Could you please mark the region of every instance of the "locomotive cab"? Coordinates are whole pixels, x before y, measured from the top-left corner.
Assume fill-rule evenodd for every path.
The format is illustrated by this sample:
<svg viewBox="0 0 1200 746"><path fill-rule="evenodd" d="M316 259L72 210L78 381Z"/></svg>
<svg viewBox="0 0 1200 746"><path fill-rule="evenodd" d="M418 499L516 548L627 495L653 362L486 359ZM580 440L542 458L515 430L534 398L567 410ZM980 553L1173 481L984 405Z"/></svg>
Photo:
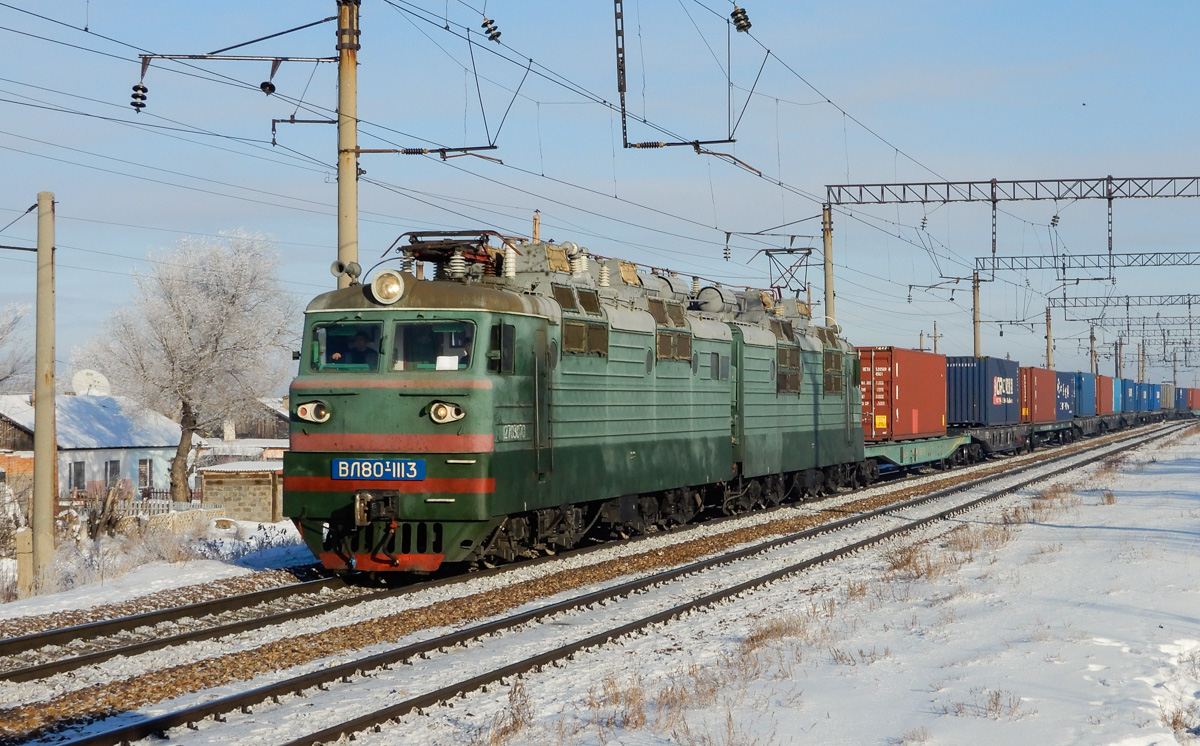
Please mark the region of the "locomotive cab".
<svg viewBox="0 0 1200 746"><path fill-rule="evenodd" d="M492 502L498 470L508 475L507 482L521 481L536 446L539 413L534 380L545 375L545 363L529 354L538 338L544 351L549 303L478 284L418 280L408 272L392 272L399 290L389 302L380 302L378 286L355 285L318 296L307 308L299 371L290 389L290 448L284 462L284 513L297 524L306 543L327 570L432 572L445 563L465 562L482 556L481 541L497 527Z"/></svg>

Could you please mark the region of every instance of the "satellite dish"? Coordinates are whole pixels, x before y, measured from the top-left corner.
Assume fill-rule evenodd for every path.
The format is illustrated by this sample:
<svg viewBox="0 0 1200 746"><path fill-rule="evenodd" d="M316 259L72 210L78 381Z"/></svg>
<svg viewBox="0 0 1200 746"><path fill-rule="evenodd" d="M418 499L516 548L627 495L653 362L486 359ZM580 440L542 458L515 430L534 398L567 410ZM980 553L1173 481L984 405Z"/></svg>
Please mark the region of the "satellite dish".
<svg viewBox="0 0 1200 746"><path fill-rule="evenodd" d="M100 372L88 368L75 372L71 380L73 388L77 395L111 396L111 389L108 379Z"/></svg>

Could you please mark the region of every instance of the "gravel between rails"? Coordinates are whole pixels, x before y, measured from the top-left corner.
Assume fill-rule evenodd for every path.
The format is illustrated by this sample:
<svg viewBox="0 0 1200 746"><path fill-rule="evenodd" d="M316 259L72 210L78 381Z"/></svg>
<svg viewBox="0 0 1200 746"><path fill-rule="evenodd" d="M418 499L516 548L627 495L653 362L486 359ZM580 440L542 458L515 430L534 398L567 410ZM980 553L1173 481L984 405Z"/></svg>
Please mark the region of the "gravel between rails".
<svg viewBox="0 0 1200 746"><path fill-rule="evenodd" d="M62 610L47 614L14 617L0 621L0 639L4 639L134 615L214 600L297 583L315 576L309 567L280 570L269 570L168 590L115 603L80 609Z"/></svg>
<svg viewBox="0 0 1200 746"><path fill-rule="evenodd" d="M680 564L769 537L798 532L851 513L874 509L921 493L1003 471L1016 462L1047 458L1105 442L1098 438L1083 445L955 472L950 475L885 485L857 495L839 497L819 505L773 513L770 520L697 538L681 535L666 538L675 542L654 548L638 545L639 552L556 572L548 567L543 575L459 597L439 601L373 619L370 624L354 624L280 639L254 648L156 670L135 677L84 687L42 702L0 710L0 734L10 743L48 732L63 724L115 714L178 696L254 678L265 673L287 669L349 651L381 644L392 644L412 634L435 627L452 626L503 613L518 606L558 594L567 589L604 582Z"/></svg>

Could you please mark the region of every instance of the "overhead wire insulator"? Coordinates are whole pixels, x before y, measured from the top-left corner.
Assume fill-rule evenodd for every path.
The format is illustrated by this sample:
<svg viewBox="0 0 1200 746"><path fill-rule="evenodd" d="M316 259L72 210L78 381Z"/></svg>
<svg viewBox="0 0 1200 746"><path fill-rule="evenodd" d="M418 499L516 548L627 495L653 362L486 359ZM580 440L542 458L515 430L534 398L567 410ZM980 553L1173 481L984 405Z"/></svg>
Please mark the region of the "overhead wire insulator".
<svg viewBox="0 0 1200 746"><path fill-rule="evenodd" d="M489 41L498 42L501 35L501 33L497 28L496 23L485 16L481 25L481 26Z"/></svg>
<svg viewBox="0 0 1200 746"><path fill-rule="evenodd" d="M1059 214L1053 215L1051 220L1050 225L1053 228L1057 227L1059 223Z"/></svg>
<svg viewBox="0 0 1200 746"><path fill-rule="evenodd" d="M730 17L733 21L737 32L748 32L752 25L748 18L746 10L735 5Z"/></svg>
<svg viewBox="0 0 1200 746"><path fill-rule="evenodd" d="M146 106L146 102L148 89L145 85L139 82L132 87L133 92L130 104L135 110L139 112Z"/></svg>

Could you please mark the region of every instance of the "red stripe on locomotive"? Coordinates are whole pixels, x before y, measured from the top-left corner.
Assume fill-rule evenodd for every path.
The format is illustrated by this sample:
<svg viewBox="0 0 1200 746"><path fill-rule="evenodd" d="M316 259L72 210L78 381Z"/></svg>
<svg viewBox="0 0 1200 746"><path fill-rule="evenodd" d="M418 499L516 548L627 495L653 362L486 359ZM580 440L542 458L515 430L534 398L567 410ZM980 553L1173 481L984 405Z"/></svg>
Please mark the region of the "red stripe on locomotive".
<svg viewBox="0 0 1200 746"><path fill-rule="evenodd" d="M493 389L493 382L485 379L467 380L435 380L431 379L417 380L397 379L389 380L377 380L340 376L324 376L313 380L297 379L290 385L293 390L302 389L359 388L410 389Z"/></svg>
<svg viewBox="0 0 1200 746"><path fill-rule="evenodd" d="M308 476L292 476L284 475L284 487L285 491L308 492L342 492L362 489L371 490L392 490L402 493L488 494L495 492L495 478L434 478L416 481L334 479L330 477Z"/></svg>
<svg viewBox="0 0 1200 746"><path fill-rule="evenodd" d="M291 438L291 450L297 452L351 451L373 453L484 453L494 451L494 436L490 434L380 434L358 433L292 433Z"/></svg>

